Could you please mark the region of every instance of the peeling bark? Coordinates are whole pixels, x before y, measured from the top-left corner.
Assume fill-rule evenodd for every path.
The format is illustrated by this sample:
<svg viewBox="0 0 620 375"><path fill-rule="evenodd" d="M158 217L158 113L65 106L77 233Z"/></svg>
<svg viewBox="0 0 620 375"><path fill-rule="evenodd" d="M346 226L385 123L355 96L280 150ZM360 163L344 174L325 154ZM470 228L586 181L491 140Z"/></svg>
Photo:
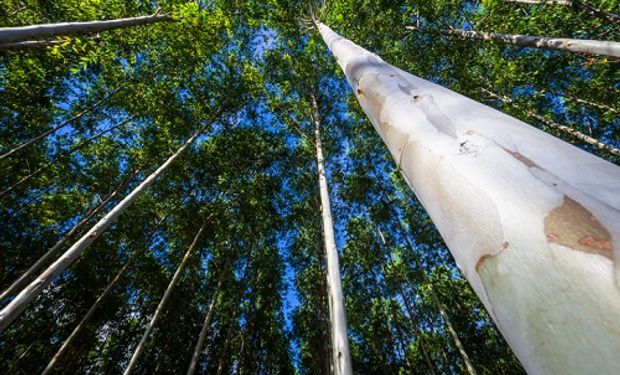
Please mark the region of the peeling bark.
<svg viewBox="0 0 620 375"><path fill-rule="evenodd" d="M502 44L515 45L526 47L566 52L579 53L589 55L596 55L620 58L620 42L592 40L561 38L553 38L537 36L530 36L515 34L507 34L457 29L436 31L438 34L468 39L486 41L490 41ZM410 30L415 30L426 33L436 33L434 31L412 26L405 27Z"/></svg>
<svg viewBox="0 0 620 375"><path fill-rule="evenodd" d="M364 93L356 96L369 119L386 144L407 182L429 214L462 271L526 369L530 373L620 373L620 362L616 359L620 348L620 291L616 278L620 230L620 168L496 110L387 64L378 57L340 36L321 23L317 23L318 29L343 70L353 91ZM610 235L611 258L593 252L577 251L547 238L544 219L565 201L569 197L590 213ZM585 223L586 215L570 215L592 234L592 239L581 237L584 246L608 248L604 231L593 232L593 222ZM443 116L428 116L428 108L419 105L416 97L429 97ZM456 135L456 139L441 129L446 123L444 115ZM481 256L496 253L477 267Z"/></svg>

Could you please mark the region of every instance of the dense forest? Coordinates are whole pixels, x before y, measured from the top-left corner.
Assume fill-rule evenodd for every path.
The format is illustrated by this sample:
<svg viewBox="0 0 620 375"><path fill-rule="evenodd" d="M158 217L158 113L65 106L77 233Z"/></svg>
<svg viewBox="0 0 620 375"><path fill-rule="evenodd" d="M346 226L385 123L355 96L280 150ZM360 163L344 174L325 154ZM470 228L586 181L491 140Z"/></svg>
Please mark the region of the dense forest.
<svg viewBox="0 0 620 375"><path fill-rule="evenodd" d="M264 0L0 0L0 373L5 374L524 374L620 374L620 244L620 41L620 3L616 0L332 0L320 1Z"/></svg>

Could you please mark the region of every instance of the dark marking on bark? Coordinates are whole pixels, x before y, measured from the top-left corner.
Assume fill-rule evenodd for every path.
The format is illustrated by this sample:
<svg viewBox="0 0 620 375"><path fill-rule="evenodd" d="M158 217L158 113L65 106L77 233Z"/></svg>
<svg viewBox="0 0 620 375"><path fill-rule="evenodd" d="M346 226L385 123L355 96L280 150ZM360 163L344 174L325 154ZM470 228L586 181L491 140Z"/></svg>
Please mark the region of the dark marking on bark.
<svg viewBox="0 0 620 375"><path fill-rule="evenodd" d="M435 103L432 96L428 95L418 95L416 99L414 96L414 104L422 111L429 122L440 132L452 138L456 139L457 137L453 123L439 108Z"/></svg>
<svg viewBox="0 0 620 375"><path fill-rule="evenodd" d="M565 195L562 204L550 211L544 220L544 232L548 242L553 242L570 248L574 250L582 251L601 255L612 259L612 252L613 248L611 234L599 221L594 215L578 202Z"/></svg>
<svg viewBox="0 0 620 375"><path fill-rule="evenodd" d="M475 269L478 274L479 272L479 268L483 265L486 260L499 254L504 251L508 248L509 244L506 240L500 246L498 251L493 253L486 254L480 257L476 264Z"/></svg>
<svg viewBox="0 0 620 375"><path fill-rule="evenodd" d="M542 168L538 166L535 162L516 151L512 151L502 147L503 149L520 162L522 163L529 168L534 167L538 168L542 170Z"/></svg>

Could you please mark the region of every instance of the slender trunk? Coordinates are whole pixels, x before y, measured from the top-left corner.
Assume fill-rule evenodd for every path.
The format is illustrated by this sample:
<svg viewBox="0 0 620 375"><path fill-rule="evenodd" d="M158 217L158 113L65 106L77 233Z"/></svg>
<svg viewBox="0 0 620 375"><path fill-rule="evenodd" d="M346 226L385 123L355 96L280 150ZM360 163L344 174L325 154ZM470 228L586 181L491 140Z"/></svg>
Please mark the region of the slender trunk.
<svg viewBox="0 0 620 375"><path fill-rule="evenodd" d="M419 322L414 312L411 304L408 297L404 291L402 284L398 283L398 289L399 293L404 303L408 315L408 319L412 322L415 335L419 342L419 347L422 352L424 359L431 374L434 375L436 374L435 368L428 352L426 343L421 331L419 328ZM381 242L385 252L389 254L387 249L387 245L384 237L380 229L377 230L380 236ZM385 275L385 268L382 260L380 266L382 274Z"/></svg>
<svg viewBox="0 0 620 375"><path fill-rule="evenodd" d="M225 279L226 273L228 269L228 262L221 271L216 288L214 292L201 330L194 351L187 373L187 375L193 375L196 369L197 364L205 341L208 329L214 313L214 308L220 291Z"/></svg>
<svg viewBox="0 0 620 375"><path fill-rule="evenodd" d="M608 41L590 40L563 38L554 38L535 36L530 36L515 34L507 34L457 29L434 31L413 26L405 27L410 30L417 30L422 32L431 34L436 33L447 36L453 36L467 39L487 41L491 41L502 44L515 45L526 47L567 52L614 57L620 57L620 42Z"/></svg>
<svg viewBox="0 0 620 375"><path fill-rule="evenodd" d="M96 33L108 30L119 29L173 20L170 15L163 15L153 14L153 15L101 21L75 22L69 22L33 25L20 27L6 27L0 28L0 45L39 39L62 35L71 35L89 33Z"/></svg>
<svg viewBox="0 0 620 375"><path fill-rule="evenodd" d="M104 130L81 142L79 144L65 152L62 153L29 174L25 176L10 186L4 189L0 194L0 199L2 198L19 186L55 164L57 162L66 158L70 156L75 152L87 146L90 142L118 128L127 124L131 120L127 119L109 128Z"/></svg>
<svg viewBox="0 0 620 375"><path fill-rule="evenodd" d="M507 96L497 94L485 88L481 88L482 91L493 97L498 99L507 104L509 104L516 108L524 111L529 116L552 128L559 130L584 142L615 155L620 156L620 149L616 148L601 141L593 137L587 135L571 127L556 123L534 112L523 107Z"/></svg>
<svg viewBox="0 0 620 375"><path fill-rule="evenodd" d="M95 215L111 200L123 190L140 171L142 169L140 168L132 173L123 181L110 193L105 196L97 205L88 210L82 219L77 223L57 242L26 271L5 290L0 295L0 302L4 300L8 297L15 294L20 289L33 277L35 273L47 263L60 248L80 230L83 225Z"/></svg>
<svg viewBox="0 0 620 375"><path fill-rule="evenodd" d="M232 315L231 320L228 326L222 352L222 355L220 355L220 359L218 362L218 366L216 374L221 375L224 369L226 359L226 355L228 352L228 347L230 342L230 338L232 334L232 331L236 317L237 311L237 306Z"/></svg>
<svg viewBox="0 0 620 375"><path fill-rule="evenodd" d="M29 8L29 5L27 4L25 4L15 10L11 12L7 15L7 18L10 18L16 15Z"/></svg>
<svg viewBox="0 0 620 375"><path fill-rule="evenodd" d="M41 49L54 46L63 44L66 41L60 40L40 41L35 40L31 41L26 41L13 43L9 43L0 45L0 50L18 50L37 49Z"/></svg>
<svg viewBox="0 0 620 375"><path fill-rule="evenodd" d="M80 321L59 349L48 364L42 373L42 375L46 375L50 373L58 361L66 352L83 327L90 319L103 301L122 277L135 259L137 253L136 251L129 259L102 293L97 299L85 315Z"/></svg>
<svg viewBox="0 0 620 375"><path fill-rule="evenodd" d="M150 175L128 195L100 220L85 234L76 242L57 260L51 265L31 283L14 299L0 312L0 334L4 331L12 321L14 321L19 315L43 290L46 286L50 284L55 277L59 275L115 221L160 175L170 167L196 139L197 137L205 131L208 125L206 125L197 131L171 156L154 172Z"/></svg>
<svg viewBox="0 0 620 375"><path fill-rule="evenodd" d="M197 245L199 240L207 225L211 216L210 216L204 220L204 221L194 238L177 269L166 290L163 296L138 345L136 348L128 365L124 372L124 375L128 375L132 373L145 347L146 342L150 335L158 319L171 295L172 291L179 280L185 267L191 258L194 249Z"/></svg>
<svg viewBox="0 0 620 375"><path fill-rule="evenodd" d="M405 230L403 223L397 218L402 235L411 251L419 274L426 285L427 285L431 299L437 310L444 321L446 327L455 345L464 364L468 374L475 375L476 372L466 351L465 348L452 324L444 304L441 301L436 294L430 281L427 276L417 252L417 251ZM382 243L386 246L385 237L379 228L379 233ZM386 203L386 207L391 207L387 202ZM400 293L403 293L402 288Z"/></svg>
<svg viewBox="0 0 620 375"><path fill-rule="evenodd" d="M620 23L620 15L604 11L600 9L591 6L582 2L575 0L505 0L503 1L514 3L524 4L539 5L553 5L566 6L570 7L572 6L589 14L593 16L608 22L616 23Z"/></svg>
<svg viewBox="0 0 620 375"><path fill-rule="evenodd" d="M620 113L620 109L613 108L607 105L584 100L579 98L563 96L564 95L561 96L571 101L574 101L578 103L597 108L604 111L608 111L614 113Z"/></svg>
<svg viewBox="0 0 620 375"><path fill-rule="evenodd" d="M620 247L620 168L496 110L387 64L380 58L338 35L322 23L317 27L342 68L362 107L395 159L407 182L431 217L465 276L529 373L619 373L620 332L620 287L615 278Z"/></svg>
<svg viewBox="0 0 620 375"><path fill-rule="evenodd" d="M315 139L317 158L323 227L324 241L327 258L328 290L330 305L330 312L332 331L332 348L334 371L335 375L352 375L352 367L348 341L346 317L340 274L338 254L336 245L330 203L328 187L326 178L320 131L320 120L317 101L314 95L312 95L312 118L315 124Z"/></svg>
<svg viewBox="0 0 620 375"><path fill-rule="evenodd" d="M82 117L86 114L89 113L111 97L113 95L119 91L119 88L116 88L101 99L86 108L77 114L68 119L64 121L58 125L47 130L37 136L33 138L5 153L0 156L0 160L1 160L14 154L47 136L52 133L71 124L74 121Z"/></svg>

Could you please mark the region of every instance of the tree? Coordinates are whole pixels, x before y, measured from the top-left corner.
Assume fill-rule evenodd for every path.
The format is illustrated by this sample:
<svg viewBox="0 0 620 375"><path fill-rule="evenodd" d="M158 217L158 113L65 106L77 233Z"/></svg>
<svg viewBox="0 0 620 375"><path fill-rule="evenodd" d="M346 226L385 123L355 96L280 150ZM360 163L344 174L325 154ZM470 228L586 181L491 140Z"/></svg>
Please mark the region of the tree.
<svg viewBox="0 0 620 375"><path fill-rule="evenodd" d="M604 328L612 322L597 309L577 308L592 299L606 306L607 314L619 314L620 308L610 296L617 292L614 280L612 233L617 231L618 216L611 187L620 182L620 173L617 167L457 94L388 65L376 56L337 35L325 25L317 23L318 29L343 70L361 105L384 140L418 198L422 201L477 294L500 327L527 370L538 371L544 368L560 371L571 369L610 371L617 366L612 358L620 343ZM569 339L586 334L599 345L596 361L581 361L578 356L585 351ZM602 183L593 186L571 171L576 169L595 173ZM525 215L538 223L525 228L517 224ZM540 186L541 192L533 192L524 181ZM569 308L557 307L553 298L560 298ZM499 122L502 128L483 125ZM488 162L495 167L490 170L483 166ZM564 259L559 264L550 255ZM563 165L563 160L570 160L571 166ZM536 342L549 345L542 349ZM583 275L576 282L574 274ZM508 218L514 214L517 221Z"/></svg>

